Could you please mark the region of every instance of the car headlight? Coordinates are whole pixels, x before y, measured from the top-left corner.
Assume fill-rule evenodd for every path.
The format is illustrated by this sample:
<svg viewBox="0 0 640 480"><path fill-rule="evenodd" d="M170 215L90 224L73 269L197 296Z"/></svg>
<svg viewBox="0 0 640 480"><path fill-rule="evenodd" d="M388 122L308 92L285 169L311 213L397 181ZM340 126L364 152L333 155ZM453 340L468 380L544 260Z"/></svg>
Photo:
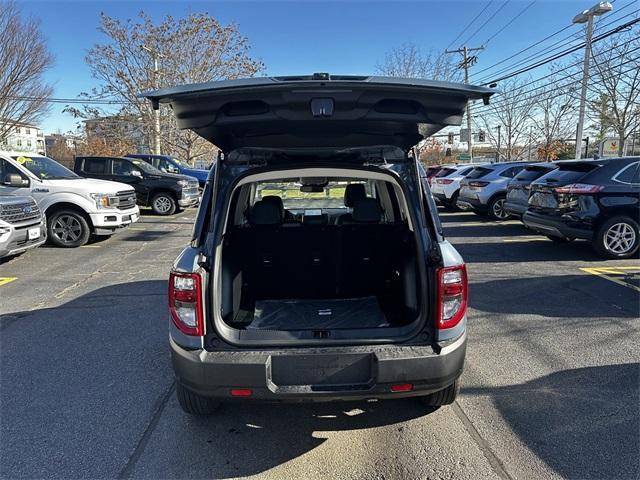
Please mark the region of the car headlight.
<svg viewBox="0 0 640 480"><path fill-rule="evenodd" d="M93 193L89 195L94 199L97 208L113 208L119 205L119 197L106 194Z"/></svg>
<svg viewBox="0 0 640 480"><path fill-rule="evenodd" d="M190 183L186 180L180 180L176 183L179 183L177 184L183 187L185 187Z"/></svg>

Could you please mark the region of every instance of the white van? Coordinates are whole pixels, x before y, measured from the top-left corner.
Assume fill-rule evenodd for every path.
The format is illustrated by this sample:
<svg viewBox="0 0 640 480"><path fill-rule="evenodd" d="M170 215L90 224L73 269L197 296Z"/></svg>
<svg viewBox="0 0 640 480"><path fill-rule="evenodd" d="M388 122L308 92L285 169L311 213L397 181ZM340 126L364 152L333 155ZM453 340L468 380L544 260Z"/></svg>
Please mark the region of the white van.
<svg viewBox="0 0 640 480"><path fill-rule="evenodd" d="M77 247L86 243L91 235L109 235L139 220L139 209L137 205L135 192L130 185L109 181L83 178L52 159L43 156L16 152L0 152L0 191L11 194L32 196L46 216L48 238L54 244L61 247Z"/></svg>

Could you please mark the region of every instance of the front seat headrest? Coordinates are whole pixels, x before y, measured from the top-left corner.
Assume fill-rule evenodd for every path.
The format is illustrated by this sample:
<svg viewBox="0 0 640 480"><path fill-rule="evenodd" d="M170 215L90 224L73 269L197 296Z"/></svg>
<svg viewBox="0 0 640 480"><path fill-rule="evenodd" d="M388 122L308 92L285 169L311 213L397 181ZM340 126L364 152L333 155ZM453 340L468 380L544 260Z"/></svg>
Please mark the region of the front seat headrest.
<svg viewBox="0 0 640 480"><path fill-rule="evenodd" d="M382 212L377 200L373 198L365 198L357 201L353 207L352 220L353 222L362 223L380 223Z"/></svg>
<svg viewBox="0 0 640 480"><path fill-rule="evenodd" d="M262 200L254 204L251 210L250 217L250 221L252 225L278 225L282 223L282 212L275 203Z"/></svg>
<svg viewBox="0 0 640 480"><path fill-rule="evenodd" d="M274 195L270 195L262 197L262 201L264 202L271 203L275 204L280 210L284 211L284 204L282 198L278 196Z"/></svg>
<svg viewBox="0 0 640 480"><path fill-rule="evenodd" d="M348 184L345 189L344 200L344 205L348 207L354 207L356 202L361 199L366 198L366 194L365 185L362 183L356 183L354 184Z"/></svg>

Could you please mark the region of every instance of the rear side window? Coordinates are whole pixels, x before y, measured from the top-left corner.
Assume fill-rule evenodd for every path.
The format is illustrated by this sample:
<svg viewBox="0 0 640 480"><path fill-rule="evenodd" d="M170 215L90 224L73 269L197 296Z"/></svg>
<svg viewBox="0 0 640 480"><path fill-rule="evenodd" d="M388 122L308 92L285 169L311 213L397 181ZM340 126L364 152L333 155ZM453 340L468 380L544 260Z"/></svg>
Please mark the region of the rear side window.
<svg viewBox="0 0 640 480"><path fill-rule="evenodd" d="M98 174L106 174L106 161L103 159L98 159L86 158L83 163L83 171L87 173Z"/></svg>
<svg viewBox="0 0 640 480"><path fill-rule="evenodd" d="M553 170L553 168L537 167L526 167L515 176L515 180L520 181L527 181L531 182L539 178L545 174Z"/></svg>
<svg viewBox="0 0 640 480"><path fill-rule="evenodd" d="M493 171L492 169L483 167L476 167L465 177L469 179L474 179L481 178Z"/></svg>
<svg viewBox="0 0 640 480"><path fill-rule="evenodd" d="M640 184L640 162L636 162L627 166L614 176L614 180L622 183L633 184Z"/></svg>
<svg viewBox="0 0 640 480"><path fill-rule="evenodd" d="M444 177L456 172L456 169L450 168L443 168L443 169L439 171L436 175L436 177Z"/></svg>
<svg viewBox="0 0 640 480"><path fill-rule="evenodd" d="M512 178L520 172L524 167L520 166L518 167L513 167L506 169L499 174L499 175L503 177Z"/></svg>

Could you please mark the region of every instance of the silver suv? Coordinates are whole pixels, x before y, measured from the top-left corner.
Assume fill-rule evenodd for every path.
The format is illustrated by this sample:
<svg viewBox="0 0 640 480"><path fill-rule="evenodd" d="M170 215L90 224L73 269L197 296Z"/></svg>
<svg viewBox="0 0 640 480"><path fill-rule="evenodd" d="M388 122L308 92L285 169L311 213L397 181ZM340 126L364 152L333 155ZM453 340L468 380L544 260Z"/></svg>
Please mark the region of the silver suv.
<svg viewBox="0 0 640 480"><path fill-rule="evenodd" d="M42 213L34 199L28 196L0 195L0 258L19 254L29 249L37 247L46 241L46 223Z"/></svg>
<svg viewBox="0 0 640 480"><path fill-rule="evenodd" d="M462 179L460 185L460 191L456 205L463 210L470 210L480 214L488 214L493 220L506 220L511 215L504 209L508 183L529 163L525 162L502 162L479 166Z"/></svg>

